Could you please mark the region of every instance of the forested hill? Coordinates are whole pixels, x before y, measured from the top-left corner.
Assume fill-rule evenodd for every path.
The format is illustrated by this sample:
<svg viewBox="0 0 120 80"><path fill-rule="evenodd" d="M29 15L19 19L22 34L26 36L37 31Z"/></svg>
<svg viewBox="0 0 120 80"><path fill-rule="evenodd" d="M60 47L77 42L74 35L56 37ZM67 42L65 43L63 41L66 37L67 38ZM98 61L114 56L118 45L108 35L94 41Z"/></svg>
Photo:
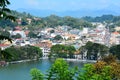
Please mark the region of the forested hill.
<svg viewBox="0 0 120 80"><path fill-rule="evenodd" d="M92 17L88 16L82 17L82 19L87 21L90 22L101 22L114 23L116 25L120 26L120 16L108 15L103 15L99 17L98 16L96 17Z"/></svg>
<svg viewBox="0 0 120 80"><path fill-rule="evenodd" d="M85 16L87 17L76 18L68 16L62 17L54 15L52 15L44 17L37 17L33 16L28 13L25 12L21 13L16 11L12 11L12 14L17 17L16 22L12 22L9 20L1 20L0 23L0 27L4 28L8 27L12 27L12 28L18 25L23 26L27 26L36 28L51 27L55 27L61 25L61 26L64 25L69 26L73 28L76 28L81 29L83 27L95 27L90 23L93 22L102 22L113 23L113 25L115 25L120 26L120 16L108 15L104 15L97 17L93 17Z"/></svg>

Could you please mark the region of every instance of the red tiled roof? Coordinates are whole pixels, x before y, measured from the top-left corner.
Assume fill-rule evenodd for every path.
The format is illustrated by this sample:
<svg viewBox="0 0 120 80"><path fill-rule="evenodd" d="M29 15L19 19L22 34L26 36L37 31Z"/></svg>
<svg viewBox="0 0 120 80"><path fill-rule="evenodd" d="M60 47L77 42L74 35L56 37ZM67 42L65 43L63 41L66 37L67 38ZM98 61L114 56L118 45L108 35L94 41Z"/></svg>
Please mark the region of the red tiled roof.
<svg viewBox="0 0 120 80"><path fill-rule="evenodd" d="M52 43L42 42L38 43L40 44L36 44L33 46L44 47L50 47L48 48L52 47Z"/></svg>
<svg viewBox="0 0 120 80"><path fill-rule="evenodd" d="M113 32L113 34L118 35L120 33L116 32Z"/></svg>
<svg viewBox="0 0 120 80"><path fill-rule="evenodd" d="M9 46L9 44L0 44L0 48L1 47Z"/></svg>

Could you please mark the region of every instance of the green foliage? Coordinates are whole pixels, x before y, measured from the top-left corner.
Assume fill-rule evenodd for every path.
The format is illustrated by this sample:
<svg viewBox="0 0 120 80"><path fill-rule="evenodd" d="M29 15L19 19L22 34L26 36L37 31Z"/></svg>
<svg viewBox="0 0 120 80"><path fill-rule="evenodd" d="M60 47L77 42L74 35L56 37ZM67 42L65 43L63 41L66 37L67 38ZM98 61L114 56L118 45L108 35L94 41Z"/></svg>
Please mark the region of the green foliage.
<svg viewBox="0 0 120 80"><path fill-rule="evenodd" d="M76 50L73 46L66 45L62 45L56 44L58 45L53 45L51 48L50 57L53 57L57 58L57 57L61 58L65 58L69 57L70 58L74 58L74 56L73 55Z"/></svg>
<svg viewBox="0 0 120 80"><path fill-rule="evenodd" d="M67 63L67 62L62 59L56 59L56 60L49 70L47 76L47 80L74 80L75 77L74 77L77 70L77 68L69 69L69 67Z"/></svg>
<svg viewBox="0 0 120 80"><path fill-rule="evenodd" d="M103 15L99 17L93 17L95 18L88 16L81 18L90 22L111 22L114 18L114 16L112 15Z"/></svg>
<svg viewBox="0 0 120 80"><path fill-rule="evenodd" d="M41 49L40 49L37 47L26 45L28 46L19 47L15 47L13 46L8 48L4 50L2 54L3 56L3 58L2 59L6 61L14 61L28 59L40 59L38 58L42 57L42 53Z"/></svg>
<svg viewBox="0 0 120 80"><path fill-rule="evenodd" d="M31 31L30 33L29 31L28 37L33 38L37 38L37 34L35 34L35 33Z"/></svg>
<svg viewBox="0 0 120 80"><path fill-rule="evenodd" d="M44 80L44 76L41 72L41 71L35 68L31 69L30 73L32 77L32 80Z"/></svg>
<svg viewBox="0 0 120 80"><path fill-rule="evenodd" d="M60 25L61 26L65 26L63 25L67 26L71 26L69 27L80 29L84 27L93 27L93 25L89 22L78 18L74 18L69 16L65 17L60 17L55 15L51 15L47 17L42 18L36 17L36 18L35 20L35 16L33 16L29 14L24 12L22 13L20 13L16 11L11 11L11 15L12 13L13 15L18 17L19 21L21 18L21 24L18 25L25 26L30 26L27 28L33 30L30 28L33 28L37 30L38 28L41 29L39 28L50 27L54 27L52 28L59 26ZM8 20L7 21L3 19L2 20L1 19L2 23L0 23L0 26L5 27L9 26L12 27L16 26L17 23L14 22L14 23ZM29 25L28 19L27 21L28 18L31 19L31 23ZM8 24L2 24L6 22Z"/></svg>
<svg viewBox="0 0 120 80"><path fill-rule="evenodd" d="M56 35L54 38L54 40L62 40L63 39L60 35Z"/></svg>
<svg viewBox="0 0 120 80"><path fill-rule="evenodd" d="M0 49L0 61L5 60L6 61L10 61L12 57L12 55Z"/></svg>
<svg viewBox="0 0 120 80"><path fill-rule="evenodd" d="M93 64L85 64L82 72L80 72L78 78L77 76L77 80L112 80L110 71L111 69L111 67L109 66L104 66L99 74L96 68L95 68Z"/></svg>
<svg viewBox="0 0 120 80"><path fill-rule="evenodd" d="M110 54L107 56L103 56L101 60L107 63L108 64L115 62L116 62L116 58L117 59L115 55Z"/></svg>
<svg viewBox="0 0 120 80"><path fill-rule="evenodd" d="M17 25L15 22L13 22L10 20L1 19L0 22L0 27L4 28L9 27L13 28L14 27Z"/></svg>
<svg viewBox="0 0 120 80"><path fill-rule="evenodd" d="M1 31L0 34L7 37L10 37L10 33L9 32L5 30L6 31Z"/></svg>
<svg viewBox="0 0 120 80"><path fill-rule="evenodd" d="M15 17L10 14L11 12L11 11L8 7L7 9L7 5L10 5L10 2L7 0L0 0L0 20L3 19L10 19L15 21Z"/></svg>
<svg viewBox="0 0 120 80"><path fill-rule="evenodd" d="M0 36L0 40L2 40L6 39L12 43L12 41L9 37L1 35Z"/></svg>
<svg viewBox="0 0 120 80"><path fill-rule="evenodd" d="M22 37L18 32L16 35L12 35L11 38L18 39Z"/></svg>
<svg viewBox="0 0 120 80"><path fill-rule="evenodd" d="M120 72L119 67L120 69L120 64L117 64L116 62L108 64L105 63L107 62L101 61L97 61L96 63L92 64L85 64L83 68L79 70L78 69L77 67L71 68L70 69L68 63L64 60L60 58L59 58L57 59L56 59L54 63L47 72L47 73L44 78L44 80L119 80L120 78ZM33 80L39 80L40 77L41 79L42 80L43 80L43 75L40 71L36 69L32 69L31 71L32 77Z"/></svg>
<svg viewBox="0 0 120 80"><path fill-rule="evenodd" d="M51 30L50 33L54 33L55 31L56 30Z"/></svg>
<svg viewBox="0 0 120 80"><path fill-rule="evenodd" d="M116 46L111 46L110 49L110 54L111 52L114 56L115 54L117 58L120 59L120 45L114 45Z"/></svg>
<svg viewBox="0 0 120 80"><path fill-rule="evenodd" d="M100 56L103 56L109 52L109 48L106 46L101 44L89 42L87 42L86 45L81 48L80 51L83 52L82 50L88 51L87 52L87 59L91 59L91 55L95 56L92 58L95 60ZM101 55L99 55L99 54L100 54Z"/></svg>

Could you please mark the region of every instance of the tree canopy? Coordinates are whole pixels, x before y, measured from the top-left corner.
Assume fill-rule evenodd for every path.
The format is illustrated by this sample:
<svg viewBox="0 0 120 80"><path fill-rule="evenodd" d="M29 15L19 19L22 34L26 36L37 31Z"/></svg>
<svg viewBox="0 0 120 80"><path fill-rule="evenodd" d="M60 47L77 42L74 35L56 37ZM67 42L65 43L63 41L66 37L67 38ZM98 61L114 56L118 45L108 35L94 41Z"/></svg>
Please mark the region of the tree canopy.
<svg viewBox="0 0 120 80"><path fill-rule="evenodd" d="M119 80L120 78L120 65L116 60L115 58L114 60L114 56L111 55L109 56L104 57L104 59L102 60L100 60L93 64L92 62L92 64L88 63L90 64L85 64L82 69L77 68L79 67L70 68L68 63L66 63L68 62L62 59L56 59L52 66L49 69L45 75L40 72L40 70L36 69L32 69L32 74L31 72L32 78L33 80L37 80L35 79L41 80L39 79L44 80L42 79L47 80ZM110 60L110 62L108 61L106 62L105 60L104 62L105 58L108 59ZM109 59L111 59L112 57L112 60Z"/></svg>
<svg viewBox="0 0 120 80"><path fill-rule="evenodd" d="M1 60L10 61L14 61L28 59L40 59L38 58L42 57L42 50L37 47L32 46L28 45L20 47L18 47L12 46L0 52L2 53L0 55L3 55L1 59Z"/></svg>
<svg viewBox="0 0 120 80"><path fill-rule="evenodd" d="M70 58L74 58L74 53L76 50L74 46L67 45L63 45L58 44L54 45L51 47L50 57L61 58L68 58L66 57Z"/></svg>
<svg viewBox="0 0 120 80"><path fill-rule="evenodd" d="M111 52L114 56L115 54L117 58L120 59L120 45L113 45L115 46L111 46L110 49L110 54Z"/></svg>
<svg viewBox="0 0 120 80"><path fill-rule="evenodd" d="M0 0L0 19L10 19L15 21L15 17L9 13L11 13L11 10L8 8L6 7L11 4L10 3L8 0Z"/></svg>
<svg viewBox="0 0 120 80"><path fill-rule="evenodd" d="M86 45L81 48L80 49L81 54L82 52L87 51L87 59L94 59L94 60L98 59L98 57L102 56L100 57L104 56L104 55L109 53L109 48L106 46L101 44L89 42L87 42Z"/></svg>

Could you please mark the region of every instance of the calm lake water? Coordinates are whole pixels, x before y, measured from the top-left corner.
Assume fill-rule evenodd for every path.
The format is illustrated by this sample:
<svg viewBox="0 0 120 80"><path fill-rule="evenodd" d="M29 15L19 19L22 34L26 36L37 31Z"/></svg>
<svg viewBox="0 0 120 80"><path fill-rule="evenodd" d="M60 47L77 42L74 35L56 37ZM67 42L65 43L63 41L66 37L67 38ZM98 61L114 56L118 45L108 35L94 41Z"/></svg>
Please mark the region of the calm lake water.
<svg viewBox="0 0 120 80"><path fill-rule="evenodd" d="M31 80L30 71L32 68L38 68L39 69L44 73L48 70L53 63L55 61L52 60L45 59L38 61L34 61L21 63L15 64L11 64L5 67L0 67L0 80ZM83 67L84 63L77 61L66 61L69 63L70 67L78 66L79 68Z"/></svg>

